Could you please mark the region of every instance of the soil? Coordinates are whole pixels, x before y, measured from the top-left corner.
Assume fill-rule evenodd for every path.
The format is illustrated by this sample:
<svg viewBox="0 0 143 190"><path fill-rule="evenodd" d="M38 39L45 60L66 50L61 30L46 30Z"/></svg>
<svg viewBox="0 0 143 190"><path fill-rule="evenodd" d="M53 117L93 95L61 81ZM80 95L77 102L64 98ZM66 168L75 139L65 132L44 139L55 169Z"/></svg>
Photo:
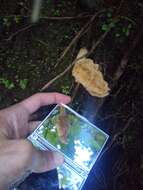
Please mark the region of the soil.
<svg viewBox="0 0 143 190"><path fill-rule="evenodd" d="M142 127L143 117L142 111L143 107L143 87L142 83L143 77L143 50L142 46L143 40L143 34L132 51L128 51L142 30L143 14L143 4L141 0L130 1L128 2L123 0L117 2L104 0L101 4L98 0L98 5L85 3L87 1L72 1L68 0L56 1L49 0L43 2L39 21L35 24L31 24L30 19L32 5L28 0L10 1L1 1L0 2L0 109L14 104L40 90L48 81L52 79L65 69L71 64L80 48L84 46L90 49L95 41L96 42L102 34L108 30L108 22L113 23L114 18L119 19L108 33L106 37L97 47L90 56L100 65L106 79L112 88L109 96L103 99L96 98L89 95L87 91L80 85L71 106L77 111L110 135L110 139L102 155L93 168L83 189L95 190L143 189L143 139L142 137L143 131ZM27 179L18 189L36 189L40 190L49 189L58 189L57 181L53 182L56 177L56 171L40 174L34 174ZM71 95L75 93L76 85L70 71L51 85L46 91L56 91ZM57 67L55 67L57 61L61 54L93 14L100 10L105 10L95 20L88 29L77 41L70 50ZM116 81L114 77L126 53L128 59L125 67L121 68L121 75ZM52 20L48 17L76 17L80 15L81 19L59 20ZM37 112L40 119L49 112L46 107ZM90 17L83 17L86 15ZM47 185L47 178L49 182Z"/></svg>

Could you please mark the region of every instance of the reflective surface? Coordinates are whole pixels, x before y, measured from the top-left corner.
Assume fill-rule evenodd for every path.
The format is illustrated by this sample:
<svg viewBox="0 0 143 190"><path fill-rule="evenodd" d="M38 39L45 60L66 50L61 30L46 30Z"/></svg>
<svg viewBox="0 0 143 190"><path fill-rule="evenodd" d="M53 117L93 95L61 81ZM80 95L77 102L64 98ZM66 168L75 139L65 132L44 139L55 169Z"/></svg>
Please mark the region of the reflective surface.
<svg viewBox="0 0 143 190"><path fill-rule="evenodd" d="M78 173L73 170L65 164L64 164L60 167L59 167L57 171L58 171L59 187L59 188L63 188L65 190L78 190L83 182L83 178L79 175L78 174Z"/></svg>
<svg viewBox="0 0 143 190"><path fill-rule="evenodd" d="M70 190L80 190L86 179L91 169L97 158L104 146L109 136L92 124L84 118L65 105L59 106L58 104L54 109L41 124L35 132L36 136L38 134L41 143L46 147L50 149L57 150L64 154L65 158L65 162L62 166L58 168L58 174L59 184L61 189Z"/></svg>
<svg viewBox="0 0 143 190"><path fill-rule="evenodd" d="M89 171L95 162L96 159L103 147L103 146L108 138L108 136L102 131L94 126L86 120L85 120L81 117L71 110L64 108L65 109L64 113L68 122L67 126L61 127L60 131L61 130L63 129L65 133L65 127L67 127L67 138L65 143L62 142L58 133L58 125L59 117L61 113L61 109L59 105L43 123L41 127L38 130L38 132L42 138L46 139L46 141L55 147L59 150L67 157L73 162L84 169L85 170Z"/></svg>

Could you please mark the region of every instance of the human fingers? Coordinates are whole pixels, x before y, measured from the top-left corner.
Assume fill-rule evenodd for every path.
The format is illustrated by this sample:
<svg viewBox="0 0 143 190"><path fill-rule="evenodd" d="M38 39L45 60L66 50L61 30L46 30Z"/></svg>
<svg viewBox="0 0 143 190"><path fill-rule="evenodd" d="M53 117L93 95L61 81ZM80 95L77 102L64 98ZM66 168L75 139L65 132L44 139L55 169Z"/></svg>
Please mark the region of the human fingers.
<svg viewBox="0 0 143 190"><path fill-rule="evenodd" d="M58 93L38 93L34 95L21 102L21 105L25 107L29 113L30 114L31 114L37 110L42 106L53 104L63 103L66 104L70 102L71 98L68 96Z"/></svg>
<svg viewBox="0 0 143 190"><path fill-rule="evenodd" d="M37 150L28 140L10 140L4 143L2 148L1 146L0 149L1 153L0 160L0 169L1 167L0 174L1 178L0 179L0 189L8 189L9 187L19 183L26 176L32 172L40 173L43 172L54 169L55 168L61 164L62 164L64 160L62 155L56 152L46 151Z"/></svg>
<svg viewBox="0 0 143 190"><path fill-rule="evenodd" d="M30 122L29 123L29 133L32 133L38 126L41 122L42 121L32 121Z"/></svg>

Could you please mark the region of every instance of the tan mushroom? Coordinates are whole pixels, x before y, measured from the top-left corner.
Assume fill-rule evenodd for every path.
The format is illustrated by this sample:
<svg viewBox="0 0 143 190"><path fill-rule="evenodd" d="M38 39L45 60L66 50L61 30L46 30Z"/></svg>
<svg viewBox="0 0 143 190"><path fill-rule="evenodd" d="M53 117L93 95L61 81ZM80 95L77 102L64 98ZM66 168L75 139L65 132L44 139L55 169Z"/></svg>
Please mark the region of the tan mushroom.
<svg viewBox="0 0 143 190"><path fill-rule="evenodd" d="M78 56L77 57L78 59L74 66L72 71L72 75L73 75L76 81L77 82L83 85L86 89L92 96L103 97L107 96L109 93L110 89L107 82L105 81L102 73L99 69L99 65L94 63L95 62L91 59L83 56L87 54L87 50L84 48L82 48L79 52ZM81 59L79 58L82 57Z"/></svg>

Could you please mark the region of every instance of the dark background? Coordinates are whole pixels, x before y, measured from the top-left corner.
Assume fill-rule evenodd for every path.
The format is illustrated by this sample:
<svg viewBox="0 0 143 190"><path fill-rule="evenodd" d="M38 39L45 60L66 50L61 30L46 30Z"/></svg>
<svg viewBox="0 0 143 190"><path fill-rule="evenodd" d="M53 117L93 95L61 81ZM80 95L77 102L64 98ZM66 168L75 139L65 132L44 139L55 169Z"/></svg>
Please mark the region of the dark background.
<svg viewBox="0 0 143 190"><path fill-rule="evenodd" d="M83 189L94 190L106 190L143 189L143 130L142 126L143 116L142 112L143 94L143 37L142 33L143 13L143 4L141 0L128 1L124 0L90 0L67 0L57 1L47 0L43 1L39 21L35 24L31 24L30 19L32 8L32 1L24 0L14 0L6 1L0 0L0 109L13 104L37 92L50 80L66 69L73 60L81 47L87 47L89 50L98 40L100 43L89 56L99 63L106 79L109 82L111 89L110 95L105 98L97 98L90 96L86 90L81 86L77 87L71 75L71 70L52 84L46 91L58 91L75 97L71 105L75 110L86 117L92 122L110 135L110 139L98 160L93 168ZM40 174L33 174L22 183L18 188L22 190L26 189L30 190L34 189L39 190L52 190L58 189L58 183L56 170ZM79 37L64 57L60 64L56 68L55 66L62 52L67 48L71 41L78 33L81 29L90 19L93 14L100 10L104 10L84 31L81 37ZM46 107L39 110L36 114L36 118L42 120L52 107ZM107 32L111 23L113 25L111 29L103 40L99 40L102 35ZM117 18L121 18L114 25L113 20ZM75 18L69 19L62 19L66 16ZM50 17L60 17L60 20L54 19Z"/></svg>

